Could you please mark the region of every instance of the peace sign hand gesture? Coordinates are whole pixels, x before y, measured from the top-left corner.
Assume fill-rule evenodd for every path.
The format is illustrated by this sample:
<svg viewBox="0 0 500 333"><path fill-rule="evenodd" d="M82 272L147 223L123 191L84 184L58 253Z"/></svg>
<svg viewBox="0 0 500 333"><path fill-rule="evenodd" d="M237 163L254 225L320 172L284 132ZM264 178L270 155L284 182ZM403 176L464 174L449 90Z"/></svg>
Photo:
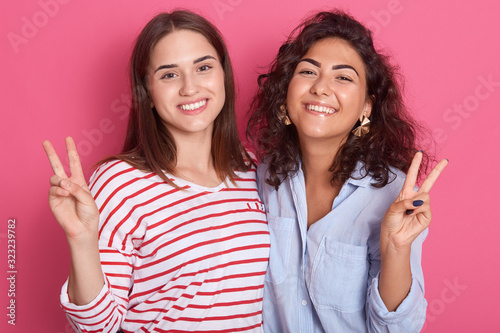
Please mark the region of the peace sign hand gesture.
<svg viewBox="0 0 500 333"><path fill-rule="evenodd" d="M49 141L43 141L43 146L52 168L55 174L50 178L49 203L51 209L56 219L64 231L69 242L74 241L82 241L84 242L97 240L98 234L98 228L99 212L85 180L80 161L73 138L68 137L66 140L66 146L70 168L71 177L68 177L60 160L52 145Z"/></svg>
<svg viewBox="0 0 500 333"><path fill-rule="evenodd" d="M411 164L405 181L399 196L387 211L382 222L381 237L381 251L388 246L396 250L401 249L408 249L412 243L429 225L431 221L431 213L429 192L440 174L449 162L445 158L438 163L426 178L417 192L414 191L419 169L423 156L421 152L417 152L414 157Z"/></svg>

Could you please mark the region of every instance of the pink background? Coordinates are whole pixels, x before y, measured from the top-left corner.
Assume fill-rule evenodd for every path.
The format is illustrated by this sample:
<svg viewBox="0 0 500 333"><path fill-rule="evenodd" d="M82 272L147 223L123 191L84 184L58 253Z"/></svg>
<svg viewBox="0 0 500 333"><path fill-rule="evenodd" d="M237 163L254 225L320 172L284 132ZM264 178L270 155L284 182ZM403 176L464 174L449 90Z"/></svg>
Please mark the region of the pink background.
<svg viewBox="0 0 500 333"><path fill-rule="evenodd" d="M43 139L50 139L62 155L64 137L71 134L78 144L87 177L91 174L93 164L107 155L119 151L123 140L129 99L127 68L132 43L143 25L157 13L180 6L193 10L210 19L223 32L231 53L239 89L238 110L241 131L250 96L255 91L257 73L271 61L284 37L309 11L339 7L345 9L373 29L378 46L391 54L406 78L406 98L414 114L434 132L438 157L448 157L451 163L432 191L434 217L429 236L424 245L423 263L426 281L426 297L429 303L425 332L500 332L498 303L500 274L497 239L500 232L498 212L500 180L495 168L499 166L500 42L500 6L494 1L375 0L362 2L343 0L229 0L199 1L185 0L143 1L123 0L93 1L50 0L32 1L2 0L0 4L1 98L3 117L0 126L2 149L1 172L2 176L0 244L0 269L5 272L0 280L0 332L71 333L58 301L60 288L68 273L69 257L64 234L52 216L47 203L48 179L52 173L41 146ZM8 297L7 225L10 218L16 219L16 297ZM16 326L7 324L10 299L16 301Z"/></svg>

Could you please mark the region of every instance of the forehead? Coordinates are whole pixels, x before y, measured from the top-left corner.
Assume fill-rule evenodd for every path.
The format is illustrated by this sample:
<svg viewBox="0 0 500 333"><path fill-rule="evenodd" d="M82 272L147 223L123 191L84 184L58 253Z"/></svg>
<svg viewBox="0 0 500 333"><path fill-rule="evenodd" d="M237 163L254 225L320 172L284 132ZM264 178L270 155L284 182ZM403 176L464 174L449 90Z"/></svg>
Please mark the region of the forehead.
<svg viewBox="0 0 500 333"><path fill-rule="evenodd" d="M158 62L180 63L184 61L190 61L206 55L210 55L218 59L216 50L215 49L205 36L200 33L190 30L182 29L184 30L175 30L159 40L152 51L150 59L151 64L158 64Z"/></svg>

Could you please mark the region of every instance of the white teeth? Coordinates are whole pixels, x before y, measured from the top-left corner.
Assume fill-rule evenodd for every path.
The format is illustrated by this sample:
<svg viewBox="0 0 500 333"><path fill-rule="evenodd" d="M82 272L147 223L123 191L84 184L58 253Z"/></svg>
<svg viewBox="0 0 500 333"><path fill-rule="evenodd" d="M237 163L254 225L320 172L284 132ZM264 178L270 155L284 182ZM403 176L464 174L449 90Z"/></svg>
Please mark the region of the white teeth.
<svg viewBox="0 0 500 333"><path fill-rule="evenodd" d="M208 100L202 100L202 101L190 104L186 104L178 106L183 110L189 110L189 111L197 109L205 105L207 101Z"/></svg>
<svg viewBox="0 0 500 333"><path fill-rule="evenodd" d="M322 113L333 114L335 111L335 109L322 106L307 104L306 107L309 110Z"/></svg>

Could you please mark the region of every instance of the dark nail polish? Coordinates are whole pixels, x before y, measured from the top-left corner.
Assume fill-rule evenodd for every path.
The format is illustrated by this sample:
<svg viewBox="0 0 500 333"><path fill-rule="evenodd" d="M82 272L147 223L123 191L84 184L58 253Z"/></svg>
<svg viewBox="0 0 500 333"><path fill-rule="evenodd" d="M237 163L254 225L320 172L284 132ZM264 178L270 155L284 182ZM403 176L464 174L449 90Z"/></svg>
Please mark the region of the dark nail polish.
<svg viewBox="0 0 500 333"><path fill-rule="evenodd" d="M409 209L407 210L406 211L406 215L411 215L414 211L415 210Z"/></svg>
<svg viewBox="0 0 500 333"><path fill-rule="evenodd" d="M424 151L420 150L417 152L424 153L422 152Z"/></svg>
<svg viewBox="0 0 500 333"><path fill-rule="evenodd" d="M424 201L422 200L414 200L416 201L412 201L414 202L412 203L414 207L418 207L423 205L424 203Z"/></svg>
<svg viewBox="0 0 500 333"><path fill-rule="evenodd" d="M449 159L446 158L446 159L449 163Z"/></svg>

